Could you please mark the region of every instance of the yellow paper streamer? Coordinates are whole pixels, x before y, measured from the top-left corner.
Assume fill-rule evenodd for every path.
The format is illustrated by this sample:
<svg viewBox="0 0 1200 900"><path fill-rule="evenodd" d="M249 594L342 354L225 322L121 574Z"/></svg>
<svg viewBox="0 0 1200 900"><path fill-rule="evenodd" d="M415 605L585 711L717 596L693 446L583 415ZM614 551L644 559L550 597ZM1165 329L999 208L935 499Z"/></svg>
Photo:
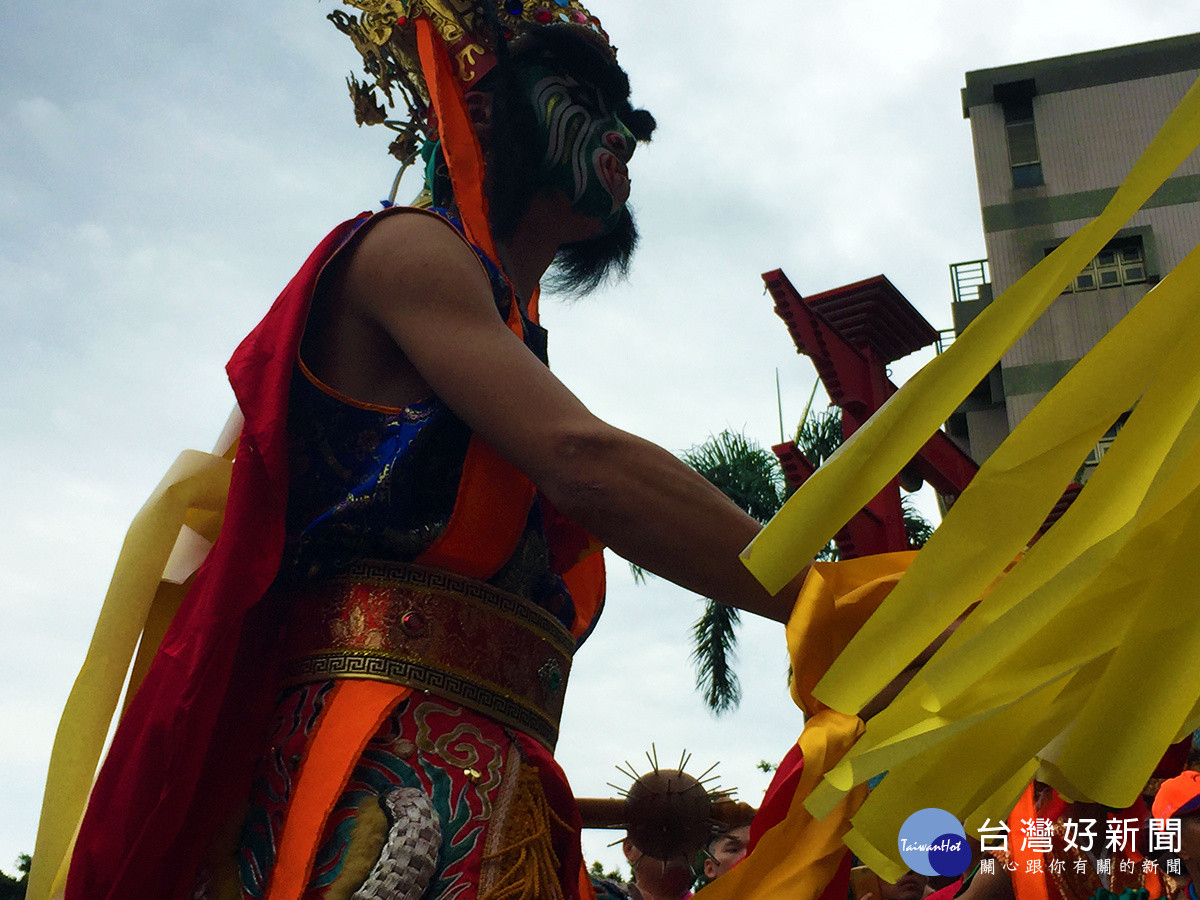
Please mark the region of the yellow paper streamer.
<svg viewBox="0 0 1200 900"><path fill-rule="evenodd" d="M843 715L830 709L818 713L807 722L799 740L804 756L804 767L787 817L761 837L753 852L732 869L695 894L701 900L739 900L748 896L760 900L816 900L833 877L844 853L843 840L849 817L865 795L865 788L849 794L831 814L818 819L804 809L803 800L818 783L823 772L835 763L861 733L862 723L857 717Z"/></svg>
<svg viewBox="0 0 1200 900"><path fill-rule="evenodd" d="M1060 246L985 309L945 352L920 370L799 489L742 554L747 566L772 594L783 588L815 555L832 534L864 506L908 462L1017 339L1193 150L1200 144L1200 84L1193 84L1101 214Z"/></svg>
<svg viewBox="0 0 1200 900"><path fill-rule="evenodd" d="M889 774L857 815L847 843L863 856L867 844L899 866L894 845L899 824L916 809L932 805L948 810L970 826L1006 815L1023 784L1034 772L1069 795L1121 807L1131 803L1200 690L1191 661L1200 642L1193 628L1184 628L1165 606L1181 595L1162 591L1194 581L1190 541L1157 542L1148 534L1114 559L1114 569L1141 563L1157 575L1143 577L1144 590L1104 590L1105 571L1064 618L1052 620L1045 632L1071 642L1074 653L1095 658L1076 670L1055 671L1055 648L1031 641L1005 660L1005 666L985 673L978 687L944 708L941 719L952 724L937 732L931 746L892 747L900 761L875 759L872 765L855 767L854 761L843 760L857 780L884 766ZM1200 493L1147 531L1175 530L1177 535L1200 524ZM1006 705L1003 695L1031 671L1047 680L1044 685ZM871 720L867 737L886 742L888 721ZM1040 760L1042 746L1066 744L1057 763ZM1157 632L1152 645L1128 640L1141 626ZM900 705L887 713L899 719L914 712ZM1104 617L1084 615L1096 612L1095 599L1103 601ZM1030 607L1046 597L1040 591L1029 598ZM1065 724L1069 732L1055 739ZM1162 634L1173 627L1180 635Z"/></svg>
<svg viewBox="0 0 1200 900"><path fill-rule="evenodd" d="M148 643L144 650L151 651L166 629L164 618L178 601L179 586L161 580L180 530L186 525L213 542L219 530L232 466L228 458L198 451L183 452L135 518L127 534L85 661L69 696L53 747L28 888L29 900L44 900L63 890L70 848L77 830L139 637ZM138 680L132 680L129 693L137 688Z"/></svg>
<svg viewBox="0 0 1200 900"><path fill-rule="evenodd" d="M935 805L954 814L970 828L1004 816L1034 774L1074 797L1121 807L1132 801L1167 744L1200 722L1200 672L1191 664L1200 648L1195 616L1179 616L1178 599L1194 594L1194 539L1200 519L1200 253L1195 250L1064 378L988 460L901 581L813 690L816 701L840 709L858 709L973 601L981 601L970 617L810 793L804 806L817 819L829 814L869 777L888 774L855 816L845 842L874 870L893 880L905 870L895 845L900 824L915 810ZM897 472L1036 316L1200 142L1200 83L1194 85L1103 212L986 309L950 350L924 368L800 490L743 555L750 569L772 590L787 582L825 540ZM1022 555L1022 549L1092 445L1132 405L1134 411L1077 501L1039 543Z"/></svg>
<svg viewBox="0 0 1200 900"><path fill-rule="evenodd" d="M948 626L1020 554L1088 452L1120 416L1132 407L1159 373L1186 373L1200 351L1200 299L1192 286L1200 283L1200 250L1195 250L1088 353L1019 424L988 460L927 543L884 608L866 624L847 654L833 664L817 695L832 708L857 709ZM1170 396L1152 410L1134 413L1134 432L1126 433L1121 445L1130 446L1133 433L1141 439L1130 449L1138 454L1110 484L1107 474L1089 486L1088 498L1079 497L1073 519L1088 511L1069 547L1064 545L1069 529L1058 523L1034 551L1037 567L1024 559L1021 578L1010 572L1005 589L992 595L986 608L977 611L962 632L968 635L996 617L1048 576L1047 565L1060 565L1125 521L1143 496L1162 456L1164 435L1178 431L1189 408ZM875 669L861 667L858 657L868 646L882 665ZM1173 393L1161 383L1155 388L1161 397Z"/></svg>
<svg viewBox="0 0 1200 900"><path fill-rule="evenodd" d="M888 776L856 816L846 843L886 877L903 871L894 845L898 826L916 809L937 805L969 823L1003 816L1033 772L1071 795L1119 807L1131 802L1164 750L1195 717L1200 675L1190 663L1200 649L1200 630L1182 625L1177 605L1194 583L1194 539L1200 524L1200 372L1200 256L1197 249L1057 385L984 466L900 583L837 660L816 690L817 699L832 704L868 696L894 676L897 665L874 665L881 639L892 642L896 659L907 660L994 579L976 611L893 703L872 721L865 736L811 795L807 808L819 816L854 785L887 770ZM1137 406L1086 487L1064 517L1007 572L1002 570L1091 443L1075 436L1100 432L1140 393ZM1032 518L1025 506L1039 501Z"/></svg>

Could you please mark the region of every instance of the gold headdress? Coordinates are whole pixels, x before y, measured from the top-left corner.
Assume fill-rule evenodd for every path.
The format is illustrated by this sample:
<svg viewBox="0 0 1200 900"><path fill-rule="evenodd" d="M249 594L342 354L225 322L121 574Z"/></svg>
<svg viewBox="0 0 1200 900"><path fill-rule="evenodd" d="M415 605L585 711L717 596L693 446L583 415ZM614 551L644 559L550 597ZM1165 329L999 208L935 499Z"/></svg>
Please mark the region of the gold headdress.
<svg viewBox="0 0 1200 900"><path fill-rule="evenodd" d="M483 157L466 108L465 92L495 65L503 43L534 26L565 25L585 29L616 56L599 22L578 0L342 0L359 14L338 10L328 16L352 40L362 56L368 81L360 82L352 75L349 84L358 124L385 124L400 134L389 149L406 167L416 159L424 140L437 136L467 237L495 259L483 187ZM394 109L398 93L408 110L405 118L390 118L374 94L377 88Z"/></svg>
<svg viewBox="0 0 1200 900"><path fill-rule="evenodd" d="M497 41L508 40L531 26L565 24L588 29L610 47L608 37L595 17L577 0L343 0L343 5L358 11L357 15L339 9L328 16L341 31L349 36L362 56L367 80L359 81L352 75L348 81L358 124L385 124L401 134L389 149L399 160L409 159L416 150L419 138L429 134L430 89L429 76L418 49L418 21L427 21L445 49L456 81L465 89L473 85L497 63ZM387 108L395 108L399 100L407 109L403 117L390 116L375 94L377 89L385 98Z"/></svg>

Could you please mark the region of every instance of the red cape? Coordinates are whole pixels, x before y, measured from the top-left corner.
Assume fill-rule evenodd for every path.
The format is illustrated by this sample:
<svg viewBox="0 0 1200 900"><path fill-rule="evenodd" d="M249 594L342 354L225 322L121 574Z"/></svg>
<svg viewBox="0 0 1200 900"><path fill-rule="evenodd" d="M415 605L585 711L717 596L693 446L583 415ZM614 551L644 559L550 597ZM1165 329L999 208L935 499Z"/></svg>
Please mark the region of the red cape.
<svg viewBox="0 0 1200 900"><path fill-rule="evenodd" d="M227 371L245 422L233 468L223 529L118 728L91 795L73 853L65 900L119 900L187 897L211 835L247 794L251 770L276 693L274 670L279 649L277 616L263 598L277 571L282 554L287 491L286 415L290 381L313 289L322 266L368 213L339 225L318 246L228 364Z"/></svg>

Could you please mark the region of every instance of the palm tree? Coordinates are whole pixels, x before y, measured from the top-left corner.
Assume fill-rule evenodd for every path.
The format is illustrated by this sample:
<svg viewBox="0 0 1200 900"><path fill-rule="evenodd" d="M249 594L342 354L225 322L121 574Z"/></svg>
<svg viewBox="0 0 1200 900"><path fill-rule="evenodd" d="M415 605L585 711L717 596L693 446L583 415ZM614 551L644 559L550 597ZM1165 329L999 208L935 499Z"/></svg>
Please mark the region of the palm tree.
<svg viewBox="0 0 1200 900"><path fill-rule="evenodd" d="M799 451L814 465L819 467L836 451L843 441L840 407L832 407L821 413L810 415L811 399L806 408L802 420L796 431L793 440ZM816 560L829 561L840 559L840 555L835 541L831 539L816 555ZM788 484L785 500L795 489Z"/></svg>
<svg viewBox="0 0 1200 900"><path fill-rule="evenodd" d="M843 442L841 411L837 406L828 408L825 412L809 415L807 411L795 434L794 441L802 453L816 466L823 464L837 449Z"/></svg>
<svg viewBox="0 0 1200 900"><path fill-rule="evenodd" d="M683 453L681 457L686 464L703 476L757 521L764 524L780 509L788 493L783 473L774 454L743 435L726 430ZM707 704L714 712L721 713L738 705L741 694L739 680L729 664L737 639L736 629L740 621L738 609L706 599L704 612L693 628L694 648L691 655L696 667L696 683Z"/></svg>
<svg viewBox="0 0 1200 900"><path fill-rule="evenodd" d="M682 460L724 493L751 516L764 524L777 512L791 492L775 455L743 434L725 430L680 455ZM696 668L696 683L708 706L718 714L737 707L740 700L740 685L731 663L737 640L738 610L706 599L704 612L693 628L694 647L691 655ZM810 416L807 409L794 439L798 449L815 465L823 464L842 442L841 409L832 407L826 411ZM933 526L923 518L907 498L902 497L902 506L906 533L911 547L921 547L933 532ZM838 559L837 546L832 541L818 554L817 559Z"/></svg>

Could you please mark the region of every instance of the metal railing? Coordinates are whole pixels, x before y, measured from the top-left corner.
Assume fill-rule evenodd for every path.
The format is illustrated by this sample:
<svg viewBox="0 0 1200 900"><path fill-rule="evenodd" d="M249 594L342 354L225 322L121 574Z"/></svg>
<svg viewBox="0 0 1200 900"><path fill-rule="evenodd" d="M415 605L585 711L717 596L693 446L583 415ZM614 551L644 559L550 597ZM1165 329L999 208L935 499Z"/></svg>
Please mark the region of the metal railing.
<svg viewBox="0 0 1200 900"><path fill-rule="evenodd" d="M950 271L954 302L965 302L979 299L981 286L990 282L990 270L987 259L976 260L950 264Z"/></svg>

